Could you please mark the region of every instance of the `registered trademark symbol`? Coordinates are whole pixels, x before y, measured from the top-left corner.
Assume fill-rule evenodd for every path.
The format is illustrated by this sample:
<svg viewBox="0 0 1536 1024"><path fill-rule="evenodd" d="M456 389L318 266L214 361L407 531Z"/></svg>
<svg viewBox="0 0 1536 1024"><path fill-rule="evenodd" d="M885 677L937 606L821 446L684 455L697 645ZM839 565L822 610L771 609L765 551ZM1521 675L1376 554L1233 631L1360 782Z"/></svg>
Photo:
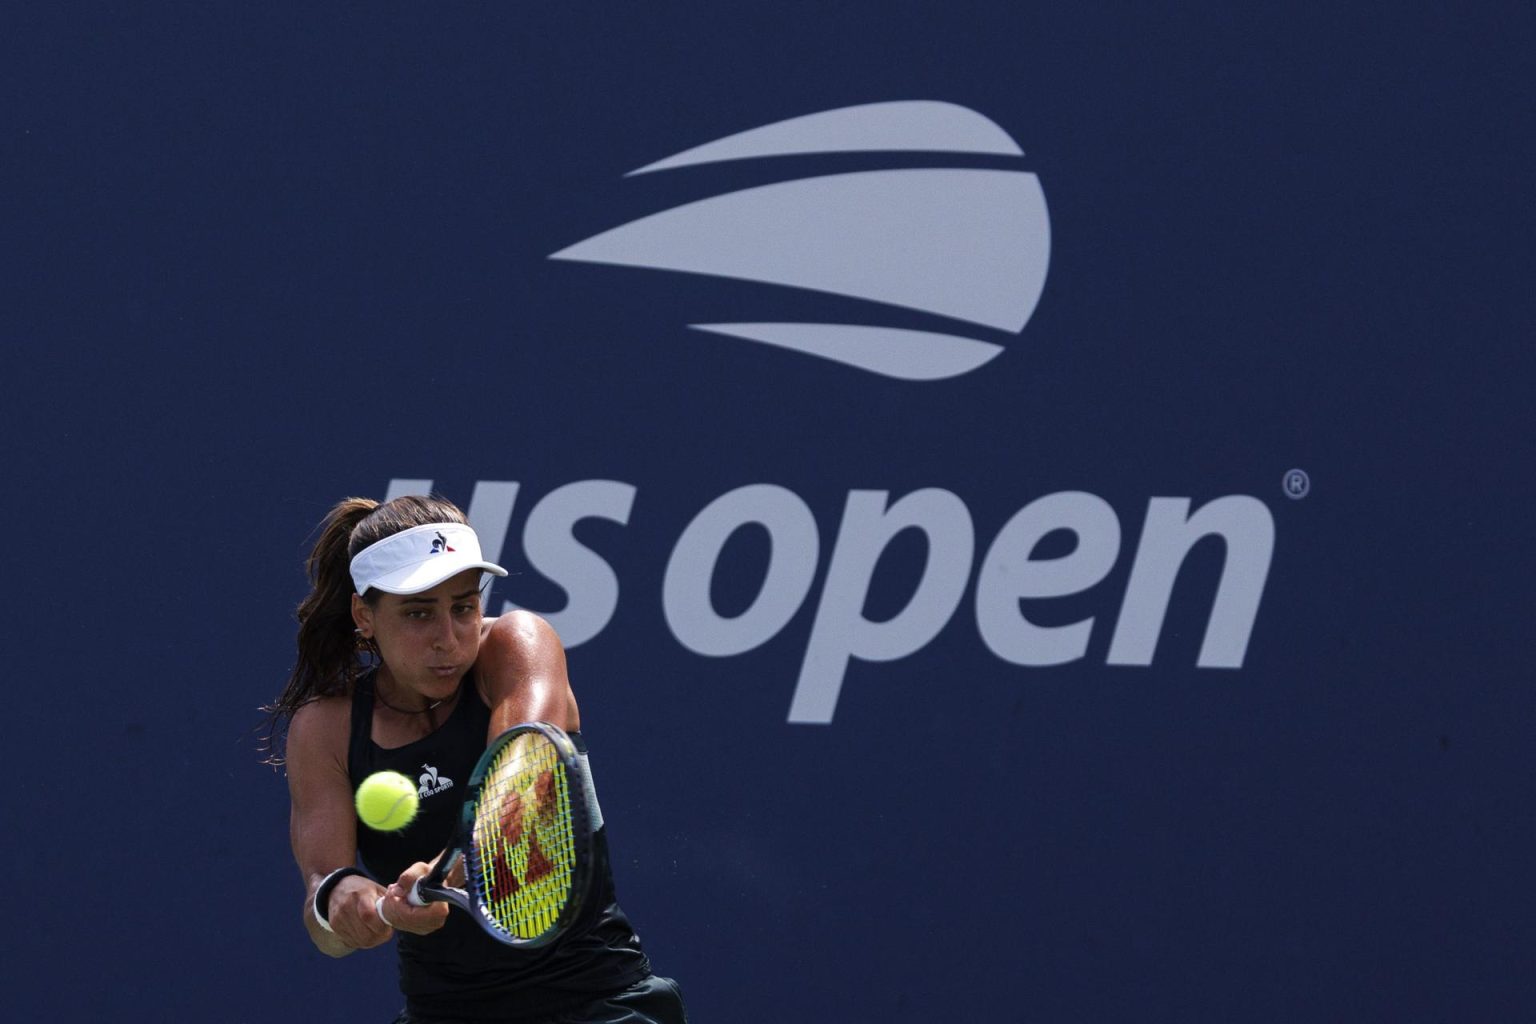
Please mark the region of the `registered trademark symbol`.
<svg viewBox="0 0 1536 1024"><path fill-rule="evenodd" d="M1292 499L1301 499L1306 497L1310 490L1310 480L1308 474L1302 469L1291 469L1285 474L1282 484L1285 495Z"/></svg>

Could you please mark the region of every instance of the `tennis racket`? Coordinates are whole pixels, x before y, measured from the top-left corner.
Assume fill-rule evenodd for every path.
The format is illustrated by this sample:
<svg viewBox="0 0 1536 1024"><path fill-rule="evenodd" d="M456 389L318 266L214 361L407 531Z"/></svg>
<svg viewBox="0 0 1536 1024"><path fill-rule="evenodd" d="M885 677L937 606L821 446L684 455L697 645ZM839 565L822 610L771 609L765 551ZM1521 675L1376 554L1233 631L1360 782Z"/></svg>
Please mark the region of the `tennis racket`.
<svg viewBox="0 0 1536 1024"><path fill-rule="evenodd" d="M575 746L561 728L539 721L515 726L496 738L481 757L468 782L468 792L454 837L430 874L414 884L408 900L419 907L440 900L468 912L491 936L513 947L536 948L554 941L578 914L587 891L591 867L590 809ZM459 862L465 867L465 886L461 889L447 884L447 876Z"/></svg>

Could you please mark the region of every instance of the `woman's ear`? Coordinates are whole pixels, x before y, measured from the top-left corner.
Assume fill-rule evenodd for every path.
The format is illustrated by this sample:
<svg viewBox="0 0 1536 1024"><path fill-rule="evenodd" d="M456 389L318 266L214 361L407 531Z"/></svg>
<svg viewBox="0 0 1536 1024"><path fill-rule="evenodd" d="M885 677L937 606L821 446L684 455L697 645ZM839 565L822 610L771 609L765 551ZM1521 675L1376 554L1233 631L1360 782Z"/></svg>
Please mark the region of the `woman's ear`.
<svg viewBox="0 0 1536 1024"><path fill-rule="evenodd" d="M371 639L374 633L373 610L358 594L354 593L351 598L351 612L354 623L361 636L366 639Z"/></svg>

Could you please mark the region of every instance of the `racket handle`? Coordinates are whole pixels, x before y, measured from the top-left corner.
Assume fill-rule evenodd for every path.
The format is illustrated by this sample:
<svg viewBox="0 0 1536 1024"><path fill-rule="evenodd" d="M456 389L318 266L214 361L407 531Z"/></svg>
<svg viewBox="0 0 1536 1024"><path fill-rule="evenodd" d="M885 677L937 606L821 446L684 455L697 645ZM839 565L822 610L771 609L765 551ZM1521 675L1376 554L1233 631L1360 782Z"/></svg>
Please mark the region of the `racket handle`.
<svg viewBox="0 0 1536 1024"><path fill-rule="evenodd" d="M414 882L406 900L413 906L420 907L424 907L428 905L428 901L422 897L420 890L421 882L419 879Z"/></svg>

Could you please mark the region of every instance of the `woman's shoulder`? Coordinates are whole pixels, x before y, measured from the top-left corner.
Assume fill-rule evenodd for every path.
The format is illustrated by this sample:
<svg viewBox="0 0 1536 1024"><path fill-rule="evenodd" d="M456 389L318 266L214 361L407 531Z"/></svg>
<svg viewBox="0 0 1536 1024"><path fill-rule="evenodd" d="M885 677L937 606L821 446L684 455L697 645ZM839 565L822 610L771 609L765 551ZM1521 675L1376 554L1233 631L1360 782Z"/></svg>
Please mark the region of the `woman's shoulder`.
<svg viewBox="0 0 1536 1024"><path fill-rule="evenodd" d="M286 744L286 762L290 791L296 801L302 799L301 794L314 794L327 790L332 793L350 789L348 778L348 751L350 740L350 698L345 696L315 698L300 706L294 713L289 723Z"/></svg>
<svg viewBox="0 0 1536 1024"><path fill-rule="evenodd" d="M579 729L579 718L567 671L566 658L560 639L551 625L538 615L519 610L500 617L488 625L476 660L475 673L481 696L493 712L493 722L503 728L522 721L547 720L570 730Z"/></svg>
<svg viewBox="0 0 1536 1024"><path fill-rule="evenodd" d="M531 612L516 610L498 617L485 628L476 665L481 674L488 682L499 673L509 673L516 678L557 673L563 678L565 670L565 653L558 634L546 620Z"/></svg>
<svg viewBox="0 0 1536 1024"><path fill-rule="evenodd" d="M297 743L302 749L331 748L339 745L344 748L351 729L351 700L349 694L312 698L293 712L288 729L288 745L291 750Z"/></svg>
<svg viewBox="0 0 1536 1024"><path fill-rule="evenodd" d="M558 635L550 624L543 618L535 613L520 608L498 616L484 619L481 630L481 642L508 651L534 652L541 649L560 648L560 641Z"/></svg>

